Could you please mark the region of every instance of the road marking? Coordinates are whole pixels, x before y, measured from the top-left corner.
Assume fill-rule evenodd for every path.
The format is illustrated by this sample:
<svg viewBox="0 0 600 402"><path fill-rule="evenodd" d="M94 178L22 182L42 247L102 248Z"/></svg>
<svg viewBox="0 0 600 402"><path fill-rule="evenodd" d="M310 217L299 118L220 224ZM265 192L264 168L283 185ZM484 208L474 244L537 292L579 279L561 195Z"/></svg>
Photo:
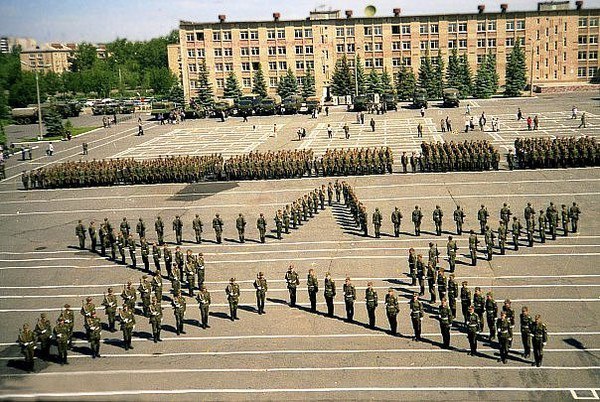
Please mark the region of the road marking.
<svg viewBox="0 0 600 402"><path fill-rule="evenodd" d="M597 392L593 389L588 389L590 390L584 390L590 392L591 396L582 396L578 395L577 391L573 390L571 390L571 394L573 398L573 399L580 400L596 400L600 399Z"/></svg>

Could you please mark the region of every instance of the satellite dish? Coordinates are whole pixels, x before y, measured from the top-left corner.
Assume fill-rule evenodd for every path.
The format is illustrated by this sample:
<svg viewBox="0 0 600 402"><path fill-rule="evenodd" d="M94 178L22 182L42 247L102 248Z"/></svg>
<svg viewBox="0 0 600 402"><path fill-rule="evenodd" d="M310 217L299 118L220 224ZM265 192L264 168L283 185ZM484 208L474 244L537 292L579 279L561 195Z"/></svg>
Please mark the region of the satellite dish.
<svg viewBox="0 0 600 402"><path fill-rule="evenodd" d="M372 5L368 5L367 7L366 5L364 12L367 17L373 17L376 13L376 7Z"/></svg>

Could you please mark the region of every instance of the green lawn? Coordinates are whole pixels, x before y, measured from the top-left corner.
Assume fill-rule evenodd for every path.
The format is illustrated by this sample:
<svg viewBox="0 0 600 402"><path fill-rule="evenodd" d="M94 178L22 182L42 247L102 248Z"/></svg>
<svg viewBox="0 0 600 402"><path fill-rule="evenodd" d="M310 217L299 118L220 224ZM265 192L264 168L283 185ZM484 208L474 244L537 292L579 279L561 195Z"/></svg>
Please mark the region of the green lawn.
<svg viewBox="0 0 600 402"><path fill-rule="evenodd" d="M76 137L77 136L98 128L100 127L98 126L94 126L92 127L74 127L71 129L72 137ZM43 140L46 141L58 141L63 139L63 137L61 136L44 136ZM36 137L32 138L30 138L23 141L27 142L33 142L38 141Z"/></svg>

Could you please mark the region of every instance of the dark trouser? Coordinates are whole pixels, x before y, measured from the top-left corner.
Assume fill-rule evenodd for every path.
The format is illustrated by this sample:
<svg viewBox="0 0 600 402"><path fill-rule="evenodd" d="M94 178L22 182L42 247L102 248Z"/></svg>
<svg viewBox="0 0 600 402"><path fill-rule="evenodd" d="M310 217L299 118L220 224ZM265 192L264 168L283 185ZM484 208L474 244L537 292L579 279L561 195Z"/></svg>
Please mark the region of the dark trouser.
<svg viewBox="0 0 600 402"><path fill-rule="evenodd" d="M217 233L216 231L216 240L218 244L222 243L222 232L218 231Z"/></svg>
<svg viewBox="0 0 600 402"><path fill-rule="evenodd" d="M352 321L353 320L354 310L354 303L351 299L350 301L346 300L345 303L347 318L348 321Z"/></svg>
<svg viewBox="0 0 600 402"><path fill-rule="evenodd" d="M154 258L154 262L156 270L160 273L161 271L160 263L160 259L158 258Z"/></svg>
<svg viewBox="0 0 600 402"><path fill-rule="evenodd" d="M419 295L421 296L424 295L425 287L425 282L423 277L419 277L419 281L420 291Z"/></svg>
<svg viewBox="0 0 600 402"><path fill-rule="evenodd" d="M311 310L312 312L316 312L316 302L317 292L309 292L309 297L311 306ZM290 292L290 298L291 296L291 290Z"/></svg>
<svg viewBox="0 0 600 402"><path fill-rule="evenodd" d="M261 243L265 243L265 239L266 233L264 230L260 230L259 232L260 236L259 235Z"/></svg>
<svg viewBox="0 0 600 402"><path fill-rule="evenodd" d="M505 363L508 355L509 345L509 339L506 337L500 337L499 342L500 350L500 360Z"/></svg>
<svg viewBox="0 0 600 402"><path fill-rule="evenodd" d="M63 364L67 363L67 355L68 345L67 341L59 341L57 343L59 363Z"/></svg>
<svg viewBox="0 0 600 402"><path fill-rule="evenodd" d="M176 331L177 335L179 335L185 331L183 331L184 321L184 312L175 312L176 326Z"/></svg>
<svg viewBox="0 0 600 402"><path fill-rule="evenodd" d="M394 224L394 229L395 237L399 237L400 229L400 224Z"/></svg>
<svg viewBox="0 0 600 402"><path fill-rule="evenodd" d="M540 242L545 243L546 237L545 228L541 227L539 229Z"/></svg>
<svg viewBox="0 0 600 402"><path fill-rule="evenodd" d="M149 271L149 259L147 255L143 254L142 255L142 260L144 265L144 269L147 271Z"/></svg>
<svg viewBox="0 0 600 402"><path fill-rule="evenodd" d="M374 329L376 320L375 311L375 307L367 307L368 314L369 320L369 327Z"/></svg>
<svg viewBox="0 0 600 402"><path fill-rule="evenodd" d="M161 326L161 322L157 319L154 319L151 321L152 327L153 338L154 342L158 342L160 339Z"/></svg>
<svg viewBox="0 0 600 402"><path fill-rule="evenodd" d="M420 318L416 317L417 318L414 317L412 318L411 319L416 341L421 339L421 322Z"/></svg>
<svg viewBox="0 0 600 402"><path fill-rule="evenodd" d="M380 229L381 225L379 224L375 224L374 227L375 237L379 238L380 236Z"/></svg>
<svg viewBox="0 0 600 402"><path fill-rule="evenodd" d="M495 324L495 320L493 316L488 314L487 317L487 322L490 334L489 337L490 340L495 338L496 329Z"/></svg>
<svg viewBox="0 0 600 402"><path fill-rule="evenodd" d="M477 261L477 250L475 249L470 249L471 263L472 266L475 266Z"/></svg>
<svg viewBox="0 0 600 402"><path fill-rule="evenodd" d="M125 326L124 325L122 329L123 333L124 346L126 350L132 349L131 343L132 339L132 334L133 328Z"/></svg>
<svg viewBox="0 0 600 402"><path fill-rule="evenodd" d="M468 338L470 346L470 353L471 355L475 355L477 352L477 333L474 331L468 331Z"/></svg>
<svg viewBox="0 0 600 402"><path fill-rule="evenodd" d="M417 285L416 284L416 268L414 264L410 264L409 267L409 274L411 278L411 286Z"/></svg>
<svg viewBox="0 0 600 402"><path fill-rule="evenodd" d="M105 309L108 320L109 328L110 331L114 331L115 329L115 318L116 312L114 311L110 311L106 310Z"/></svg>
<svg viewBox="0 0 600 402"><path fill-rule="evenodd" d="M172 277L172 261L170 260L165 260L165 265L168 277L170 280Z"/></svg>
<svg viewBox="0 0 600 402"><path fill-rule="evenodd" d="M513 235L513 242L515 250L518 250L519 248L519 237L517 235Z"/></svg>
<svg viewBox="0 0 600 402"><path fill-rule="evenodd" d="M244 234L244 230L242 230L238 229L238 233L239 241L242 243L246 242L245 241Z"/></svg>
<svg viewBox="0 0 600 402"><path fill-rule="evenodd" d="M47 359L49 358L50 351L51 341L50 337L48 337L40 340L40 350L42 358Z"/></svg>
<svg viewBox="0 0 600 402"><path fill-rule="evenodd" d="M432 280L428 280L428 288L430 295L430 302L435 304L436 300L435 288L435 284Z"/></svg>
<svg viewBox="0 0 600 402"><path fill-rule="evenodd" d="M456 298L454 297L450 297L449 300L449 306L453 317L456 318Z"/></svg>
<svg viewBox="0 0 600 402"><path fill-rule="evenodd" d="M288 287L288 289L290 297L290 305L291 307L295 307L296 303L296 287ZM316 299L316 293L315 295L315 301ZM311 307L312 305L312 300L311 302Z"/></svg>
<svg viewBox="0 0 600 402"><path fill-rule="evenodd" d="M553 240L557 239L556 238L556 226L552 224L550 226L550 232Z"/></svg>
<svg viewBox="0 0 600 402"><path fill-rule="evenodd" d="M334 315L334 301L333 296L325 296L325 298L327 306L327 310L328 310L327 314L329 317L333 317Z"/></svg>
<svg viewBox="0 0 600 402"><path fill-rule="evenodd" d="M79 248L83 250L85 247L85 237L83 236L79 236Z"/></svg>
<svg viewBox="0 0 600 402"><path fill-rule="evenodd" d="M25 358L25 362L27 363L29 370L33 370L34 358L34 347L32 344L31 346L25 347L22 348L22 352Z"/></svg>
<svg viewBox="0 0 600 402"><path fill-rule="evenodd" d="M436 234L439 236L441 236L442 230L442 223L440 222L435 222Z"/></svg>
<svg viewBox="0 0 600 402"><path fill-rule="evenodd" d="M233 320L237 319L237 311L238 303L239 302L230 300L229 303L230 312L230 316L231 320Z"/></svg>
<svg viewBox="0 0 600 402"><path fill-rule="evenodd" d="M469 302L465 302L464 300L461 300L461 306L464 319L465 324L467 321L468 313L468 309L470 305Z"/></svg>
<svg viewBox="0 0 600 402"><path fill-rule="evenodd" d="M484 328L484 322L483 317L484 311L482 310L477 310L479 311L475 311L479 318L479 323L480 321L479 328L479 332L482 332Z"/></svg>
<svg viewBox="0 0 600 402"><path fill-rule="evenodd" d="M574 233L576 233L578 228L578 219L571 219L571 225L573 234Z"/></svg>
<svg viewBox="0 0 600 402"><path fill-rule="evenodd" d="M420 224L415 224L415 234L416 236L420 236Z"/></svg>
<svg viewBox="0 0 600 402"><path fill-rule="evenodd" d="M521 336L522 343L524 348L524 357L528 357L530 355L531 351L531 341L530 334L527 332L522 331Z"/></svg>
<svg viewBox="0 0 600 402"><path fill-rule="evenodd" d="M480 221L480 233L483 235L485 232L485 227L487 223L486 221Z"/></svg>
<svg viewBox="0 0 600 402"><path fill-rule="evenodd" d="M440 328L442 336L443 342L443 348L447 349L448 348L450 347L450 325L445 325L447 324L440 323Z"/></svg>
<svg viewBox="0 0 600 402"><path fill-rule="evenodd" d="M455 270L456 262L456 255L455 253L451 253L449 256L449 263L450 271L452 274Z"/></svg>
<svg viewBox="0 0 600 402"><path fill-rule="evenodd" d="M440 301L445 298L446 298L446 289L442 288L441 289L438 285L438 293L439 299Z"/></svg>
<svg viewBox="0 0 600 402"><path fill-rule="evenodd" d="M563 221L562 224L563 228L563 232L564 236L568 236L568 221Z"/></svg>
<svg viewBox="0 0 600 402"><path fill-rule="evenodd" d="M94 339L90 339L90 347L92 351L92 356L93 358L98 357L100 357L99 351L100 345L100 339L98 338L92 338Z"/></svg>
<svg viewBox="0 0 600 402"><path fill-rule="evenodd" d="M157 232L158 241L159 245L163 245L164 243L164 232L160 231L162 232Z"/></svg>
<svg viewBox="0 0 600 402"><path fill-rule="evenodd" d="M97 240L96 237L91 237L91 246L90 250L94 252L96 251Z"/></svg>
<svg viewBox="0 0 600 402"><path fill-rule="evenodd" d="M487 259L488 261L492 260L493 252L493 246L494 245L490 244L486 246Z"/></svg>
<svg viewBox="0 0 600 402"><path fill-rule="evenodd" d="M539 339L534 337L533 340L533 350L535 362L536 366L540 367L542 362L543 356L543 344L542 339Z"/></svg>
<svg viewBox="0 0 600 402"><path fill-rule="evenodd" d="M387 313L388 320L390 325L390 333L395 335L397 332L397 313Z"/></svg>
<svg viewBox="0 0 600 402"><path fill-rule="evenodd" d="M136 260L135 251L130 251L130 257L132 261L132 265L135 269L136 265Z"/></svg>
<svg viewBox="0 0 600 402"><path fill-rule="evenodd" d="M257 302L257 306L258 314L262 314L264 313L265 297L266 296L265 292L257 292L256 295Z"/></svg>
<svg viewBox="0 0 600 402"><path fill-rule="evenodd" d="M202 232L198 230L195 231L196 243L199 244L201 243L201 234Z"/></svg>
<svg viewBox="0 0 600 402"><path fill-rule="evenodd" d="M462 235L462 224L461 222L457 222L456 225L457 229L457 233L458 235Z"/></svg>
<svg viewBox="0 0 600 402"><path fill-rule="evenodd" d="M201 317L202 327L205 328L208 326L209 312L209 305L201 305L200 308Z"/></svg>

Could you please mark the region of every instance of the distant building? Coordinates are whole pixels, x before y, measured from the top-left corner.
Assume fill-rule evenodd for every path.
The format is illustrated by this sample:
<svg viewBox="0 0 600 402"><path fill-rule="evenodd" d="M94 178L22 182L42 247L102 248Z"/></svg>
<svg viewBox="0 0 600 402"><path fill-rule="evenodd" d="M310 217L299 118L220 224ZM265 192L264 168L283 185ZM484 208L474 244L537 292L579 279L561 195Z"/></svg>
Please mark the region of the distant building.
<svg viewBox="0 0 600 402"><path fill-rule="evenodd" d="M13 47L18 46L22 48L28 48L36 46L36 41L30 38L20 38L14 37L2 36L0 39L0 53L10 53Z"/></svg>
<svg viewBox="0 0 600 402"><path fill-rule="evenodd" d="M72 60L76 56L76 52L78 45L75 43L69 43L65 44L59 43L49 43L27 48L23 48L20 55L21 62L21 68L26 71L51 72L60 74L70 69ZM105 45L101 44L97 46L97 57L101 59L106 59L108 55Z"/></svg>
<svg viewBox="0 0 600 402"><path fill-rule="evenodd" d="M496 11L488 12L482 4L475 13L437 15L403 16L399 8L393 10L393 14L371 17L353 17L353 10L346 10L344 19L338 11L314 11L304 20L280 20L280 13L274 13L272 21L250 21L228 22L225 15L219 15L219 22L207 23L180 21L179 32L180 37L179 52L169 51L169 66L176 75L180 74L186 98L197 96L198 62L204 58L216 96L222 96L227 75L233 71L240 81L245 94L251 91L253 74L260 62L266 79L269 93L274 94L279 80L289 67L301 83L309 67L315 74L317 94L325 98L329 97L332 77L336 62L345 54L352 68L355 57L359 55L367 74L372 68L381 73L385 69L393 75L404 65L417 73L422 60L428 52L435 64L442 57L446 65L450 53L456 48L459 55L465 55L474 74L487 53L495 55L501 85L503 85L507 58L517 40L524 46L528 78L533 67L534 84L584 82L595 76L599 68L598 47L600 8L583 8L583 1L577 1L574 8L567 1L539 3L536 11L510 11L505 3Z"/></svg>

